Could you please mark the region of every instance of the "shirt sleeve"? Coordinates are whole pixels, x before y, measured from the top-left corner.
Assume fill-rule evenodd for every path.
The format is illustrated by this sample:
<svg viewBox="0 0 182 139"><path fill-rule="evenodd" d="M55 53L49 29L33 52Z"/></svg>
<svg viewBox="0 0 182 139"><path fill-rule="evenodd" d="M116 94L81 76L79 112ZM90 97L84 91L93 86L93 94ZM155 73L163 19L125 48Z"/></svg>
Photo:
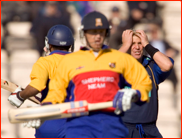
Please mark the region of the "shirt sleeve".
<svg viewBox="0 0 182 139"><path fill-rule="evenodd" d="M153 68L152 68L157 85L158 84L159 84L165 80L170 74L172 70L172 69L166 72L161 71L160 67L154 62ZM174 61L171 57L170 59L174 66Z"/></svg>
<svg viewBox="0 0 182 139"><path fill-rule="evenodd" d="M148 99L148 94L152 88L152 82L146 70L141 63L139 63L136 59L129 55L125 53L127 55L123 61L125 66L124 69L124 77L126 81L130 84L131 84L131 88L136 90L140 92L141 97L140 100L143 101L148 101L149 97Z"/></svg>
<svg viewBox="0 0 182 139"><path fill-rule="evenodd" d="M31 81L29 85L35 88L40 91L42 91L46 86L47 81L49 77L48 69L47 65L48 67L48 65L47 61L43 58L42 57L37 60L37 61L33 66L30 76Z"/></svg>

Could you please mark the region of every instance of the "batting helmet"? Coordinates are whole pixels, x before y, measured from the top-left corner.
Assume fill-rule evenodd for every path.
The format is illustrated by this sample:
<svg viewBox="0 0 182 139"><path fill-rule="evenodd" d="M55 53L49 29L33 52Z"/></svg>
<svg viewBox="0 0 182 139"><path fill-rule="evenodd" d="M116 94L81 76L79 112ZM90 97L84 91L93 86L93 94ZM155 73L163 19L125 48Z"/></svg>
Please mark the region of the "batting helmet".
<svg viewBox="0 0 182 139"><path fill-rule="evenodd" d="M67 26L63 25L56 25L52 27L51 27L48 32L46 37L45 38L46 43L46 47L49 48L48 44L50 44L56 46L61 46L66 47L66 46L70 47L70 46L74 47L74 40L73 35L71 31Z"/></svg>
<svg viewBox="0 0 182 139"><path fill-rule="evenodd" d="M84 17L81 23L83 27L83 30L96 29L109 29L109 23L106 17L102 13L95 11L93 12L91 12L84 16Z"/></svg>
<svg viewBox="0 0 182 139"><path fill-rule="evenodd" d="M95 11L91 12L84 16L81 22L81 28L79 29L83 30L98 29L106 29L106 37L108 37L110 33L110 26L107 18L106 17L106 16L99 12ZM82 34L81 37L83 36Z"/></svg>

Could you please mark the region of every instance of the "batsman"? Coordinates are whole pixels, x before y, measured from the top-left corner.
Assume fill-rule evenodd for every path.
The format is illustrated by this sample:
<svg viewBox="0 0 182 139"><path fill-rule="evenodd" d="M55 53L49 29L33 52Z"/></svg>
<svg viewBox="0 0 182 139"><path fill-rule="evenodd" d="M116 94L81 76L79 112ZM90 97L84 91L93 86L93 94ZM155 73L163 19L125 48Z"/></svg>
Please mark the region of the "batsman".
<svg viewBox="0 0 182 139"><path fill-rule="evenodd" d="M20 107L26 99L32 96L34 96L40 92L41 92L42 96L40 102L45 99L46 96L48 91L48 86L49 82L53 77L56 68L58 64L58 61L62 59L65 55L70 53L69 50L73 51L74 49L74 40L73 35L71 31L67 26L63 25L56 25L52 27L51 27L48 32L46 37L45 38L45 50L50 53L48 56L44 57L40 57L36 63L33 66L30 76L31 81L27 87L22 91L21 87L19 87L10 95L8 99L12 105L17 106L15 107ZM24 123L24 126L37 128L36 130L35 137L38 138L60 138L64 137L64 125L67 121L64 119L57 119L55 120L49 120L42 123L38 120L32 120L26 123Z"/></svg>
<svg viewBox="0 0 182 139"><path fill-rule="evenodd" d="M147 72L143 66L134 58L131 55L109 48L106 44L110 34L110 28L108 20L101 12L93 11L84 16L81 22L80 33L80 38L82 39L85 46L78 51L65 56L58 65L55 75L51 81L50 81L48 94L42 103L51 103L53 104L62 103L69 98L69 101L78 101L85 100L89 103L98 103L102 102L113 101L113 107L90 112L88 116L69 118L67 120L65 128L65 138L125 138L128 134L128 129L123 123L120 116L121 112L130 109L133 97L138 97L137 101L146 102L148 101L148 94L152 87L152 83ZM126 85L131 87L131 89L123 89Z"/></svg>

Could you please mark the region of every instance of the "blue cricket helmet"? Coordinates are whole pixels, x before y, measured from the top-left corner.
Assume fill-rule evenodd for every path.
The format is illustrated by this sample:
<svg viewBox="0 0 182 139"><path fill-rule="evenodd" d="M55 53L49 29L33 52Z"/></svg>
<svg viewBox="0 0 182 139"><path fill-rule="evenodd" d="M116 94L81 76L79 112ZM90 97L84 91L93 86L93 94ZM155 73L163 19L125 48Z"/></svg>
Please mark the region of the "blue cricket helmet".
<svg viewBox="0 0 182 139"><path fill-rule="evenodd" d="M72 32L67 26L63 25L56 25L52 27L51 27L48 32L46 37L45 38L47 43L55 46L61 46L66 47L66 46L70 47L70 46L74 47L74 40Z"/></svg>

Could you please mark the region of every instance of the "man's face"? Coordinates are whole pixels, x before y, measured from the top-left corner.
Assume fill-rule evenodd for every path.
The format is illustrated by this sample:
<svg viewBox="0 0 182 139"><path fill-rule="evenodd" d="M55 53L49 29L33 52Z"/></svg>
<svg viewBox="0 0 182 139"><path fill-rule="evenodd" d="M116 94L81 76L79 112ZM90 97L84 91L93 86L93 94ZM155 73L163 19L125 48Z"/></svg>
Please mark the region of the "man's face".
<svg viewBox="0 0 182 139"><path fill-rule="evenodd" d="M91 30L88 30L85 32L85 36L87 40L87 46L91 45L89 46L94 50L92 51L99 52L103 44L105 37L106 33L106 29L95 29Z"/></svg>
<svg viewBox="0 0 182 139"><path fill-rule="evenodd" d="M141 43L141 39L138 37L134 35L133 38L132 46L131 46L130 50L130 54L136 59L140 61L142 59L143 53L143 47Z"/></svg>

